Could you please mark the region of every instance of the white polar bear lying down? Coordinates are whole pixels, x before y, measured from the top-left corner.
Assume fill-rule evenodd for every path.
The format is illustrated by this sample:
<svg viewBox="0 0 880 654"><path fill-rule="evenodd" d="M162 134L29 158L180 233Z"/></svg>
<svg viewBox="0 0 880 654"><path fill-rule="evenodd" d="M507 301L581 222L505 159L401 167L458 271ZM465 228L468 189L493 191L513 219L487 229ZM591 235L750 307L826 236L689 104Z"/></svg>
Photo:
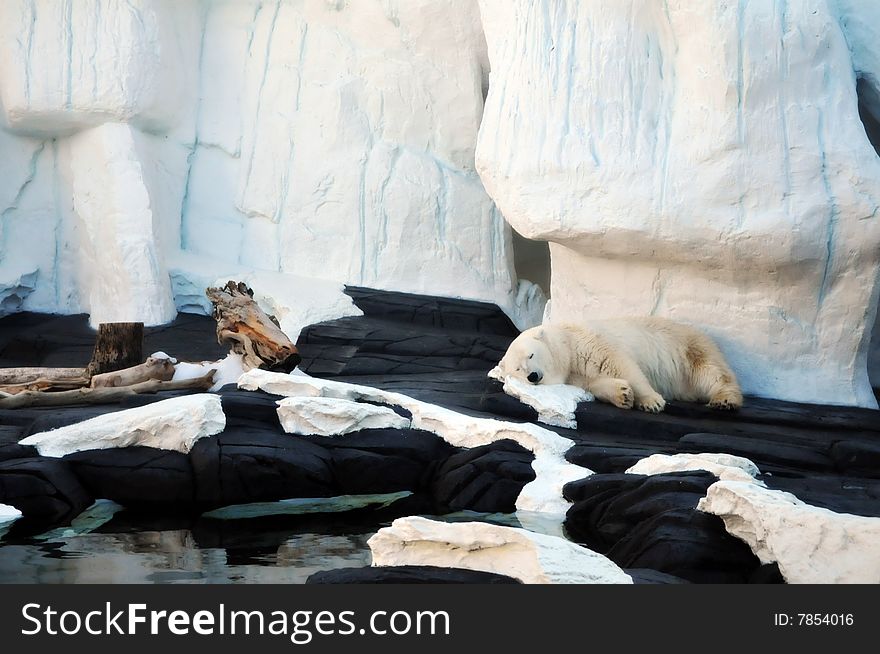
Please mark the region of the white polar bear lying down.
<svg viewBox="0 0 880 654"><path fill-rule="evenodd" d="M628 409L633 407L650 412L662 412L667 400L701 401L716 409L735 409L742 406L742 394L734 374L714 342L696 329L664 319L650 317L595 321L583 327L572 325L552 325L536 327L525 331L513 341L499 364L489 375L495 377L519 377L535 384L569 384L582 387L600 400Z"/></svg>

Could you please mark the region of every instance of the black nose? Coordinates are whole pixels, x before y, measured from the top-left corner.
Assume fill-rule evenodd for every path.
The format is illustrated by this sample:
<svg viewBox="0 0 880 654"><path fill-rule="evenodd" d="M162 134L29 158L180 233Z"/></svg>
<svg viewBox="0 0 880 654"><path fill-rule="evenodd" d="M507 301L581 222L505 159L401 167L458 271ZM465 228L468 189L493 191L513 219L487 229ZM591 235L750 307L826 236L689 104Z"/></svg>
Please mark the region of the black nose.
<svg viewBox="0 0 880 654"><path fill-rule="evenodd" d="M539 373L535 372L531 372L527 377L528 381L535 384L539 383L541 381L542 377Z"/></svg>

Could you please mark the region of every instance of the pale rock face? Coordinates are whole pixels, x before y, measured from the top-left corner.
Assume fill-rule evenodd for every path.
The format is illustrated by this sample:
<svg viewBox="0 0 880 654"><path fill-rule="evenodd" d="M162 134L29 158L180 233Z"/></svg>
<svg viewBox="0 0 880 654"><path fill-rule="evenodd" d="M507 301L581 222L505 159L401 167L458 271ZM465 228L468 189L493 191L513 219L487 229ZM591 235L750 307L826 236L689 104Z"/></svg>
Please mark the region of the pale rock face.
<svg viewBox="0 0 880 654"><path fill-rule="evenodd" d="M5 274L0 279L0 318L20 310L25 299L35 288L38 270L33 270L26 272L22 272L6 269Z"/></svg>
<svg viewBox="0 0 880 654"><path fill-rule="evenodd" d="M463 523L443 523L419 517L408 517L395 520L391 526L379 530L368 542L372 553L374 566L423 565L460 568L507 575L529 584L632 584L632 578L606 557L562 538L530 532L522 529L475 522Z"/></svg>
<svg viewBox="0 0 880 654"><path fill-rule="evenodd" d="M176 104L182 97L178 50L172 36L169 0L105 0L84 2L45 0L9 0L0 4L0 93L7 125L16 132L50 136L65 134L111 121L131 121L153 130L167 128L178 108Z"/></svg>
<svg viewBox="0 0 880 654"><path fill-rule="evenodd" d="M29 436L19 444L35 446L40 455L58 458L78 451L135 446L142 446L188 453L197 440L217 434L225 428L226 422L219 395L204 393L173 398L134 408L102 415L71 425Z"/></svg>
<svg viewBox="0 0 880 654"><path fill-rule="evenodd" d="M877 271L880 234L880 162L858 117L854 69L877 90L876 4L852 0L787 3L656 2L644 0L611 3L570 0L480 0L492 74L477 146L476 165L486 188L512 226L526 237L551 241L553 307L549 320L558 323L636 314L664 316L703 328L717 340L747 393L793 400L876 406L866 374L865 353L877 304Z"/></svg>
<svg viewBox="0 0 880 654"><path fill-rule="evenodd" d="M171 286L154 228L154 217L131 127L122 123L108 123L79 133L69 140L70 171L74 211L81 227L80 269L84 286L88 289L87 303L93 327L103 322L140 321L148 325L162 324L173 319L177 314L171 291Z"/></svg>
<svg viewBox="0 0 880 654"><path fill-rule="evenodd" d="M687 471L703 470L712 473L721 480L749 482L764 486L763 482L759 482L755 478L760 472L756 465L747 458L721 453L703 453L695 454L681 453L676 455L655 454L642 459L625 471L629 474L651 475Z"/></svg>
<svg viewBox="0 0 880 654"><path fill-rule="evenodd" d="M307 397L288 397L279 401L277 412L281 425L286 433L301 435L337 436L363 429L405 429L410 427L410 420L399 415L391 409L342 399Z"/></svg>
<svg viewBox="0 0 880 654"><path fill-rule="evenodd" d="M411 428L430 431L455 447L476 447L509 438L535 454L532 465L537 477L524 486L516 502L517 510L563 515L571 505L561 496L564 484L592 475L591 470L570 463L565 460L565 453L574 443L554 432L529 423L517 423L469 416L400 394L369 387L315 378L302 374L285 374L256 369L252 369L239 377L238 387L247 390L262 390L268 393L298 398L335 398L353 401L366 401L397 406L408 410L412 416Z"/></svg>
<svg viewBox="0 0 880 654"><path fill-rule="evenodd" d="M765 563L776 562L787 583L880 583L880 519L838 513L805 504L789 493L765 489L752 483L733 481L719 481L709 487L707 495L698 505L698 509L721 517L728 532L747 543L758 558Z"/></svg>
<svg viewBox="0 0 880 654"><path fill-rule="evenodd" d="M207 312L202 283L226 277L275 275L279 280L265 297L279 298L278 288L305 290L308 278L497 302L522 329L537 323L545 300L539 288L515 277L509 228L485 191L474 167L474 150L488 68L477 0L258 1L178 2L171 0L10 0L0 11L0 94L5 126L0 131L3 157L0 180L0 283L11 287L19 275L37 270L33 291L10 303L25 310L92 313L92 320L167 321L176 307ZM325 319L328 307L351 311L326 287L330 301L318 313ZM191 258L209 258L214 274L205 277ZM282 292L279 303L297 313L291 292ZM151 298L139 297L137 280L154 288ZM95 235L121 226L129 237ZM301 328L308 311L289 320ZM106 280L107 294L96 287L95 279ZM110 305L102 295L113 295L119 302Z"/></svg>
<svg viewBox="0 0 880 654"><path fill-rule="evenodd" d="M577 425L574 413L578 403L586 401L593 401L593 395L580 387L563 384L546 384L536 385L514 377L509 376L505 377L496 366L487 375L502 382L504 392L533 408L538 412L538 420L546 424L566 428L575 429Z"/></svg>

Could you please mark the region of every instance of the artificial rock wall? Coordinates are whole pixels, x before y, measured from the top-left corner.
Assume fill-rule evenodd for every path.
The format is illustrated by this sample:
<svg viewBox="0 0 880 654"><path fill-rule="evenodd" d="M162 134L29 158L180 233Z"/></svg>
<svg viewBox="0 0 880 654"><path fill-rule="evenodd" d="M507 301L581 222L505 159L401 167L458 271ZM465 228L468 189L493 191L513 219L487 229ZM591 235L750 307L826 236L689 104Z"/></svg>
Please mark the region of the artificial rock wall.
<svg viewBox="0 0 880 654"><path fill-rule="evenodd" d="M525 237L550 241L552 267L551 322L578 321L628 314L660 315L700 326L717 338L748 393L794 400L877 406L866 373L865 357L876 308L880 221L880 161L858 116L857 75L864 83L863 101L878 111L878 5L855 1L747 2L520 0L480 0L492 74L477 149L477 166L486 188L512 226Z"/></svg>
<svg viewBox="0 0 880 654"><path fill-rule="evenodd" d="M488 68L476 0L182 0L11 0L0 4L0 94L5 124L0 133L0 310L88 311L93 322L129 319L155 324L172 319L177 308L204 310L201 288L221 276L270 275L272 283L304 289L312 278L398 290L450 295L496 302L518 319L534 321L542 309L542 293L530 284L517 285L509 228L484 190L474 168L474 150Z"/></svg>

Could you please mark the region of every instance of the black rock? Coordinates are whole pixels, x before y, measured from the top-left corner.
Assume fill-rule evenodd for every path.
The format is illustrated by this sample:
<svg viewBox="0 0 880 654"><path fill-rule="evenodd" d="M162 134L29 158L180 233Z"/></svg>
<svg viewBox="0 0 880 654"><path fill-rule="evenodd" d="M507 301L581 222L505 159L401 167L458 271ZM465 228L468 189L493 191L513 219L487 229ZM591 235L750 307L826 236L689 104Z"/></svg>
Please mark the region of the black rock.
<svg viewBox="0 0 880 654"><path fill-rule="evenodd" d="M331 468L331 457L326 449L302 439L268 427L264 422L229 419L225 430L216 436L202 439L196 442L189 455L194 475L195 501L199 506L210 507L302 497L328 497L338 494Z"/></svg>
<svg viewBox="0 0 880 654"><path fill-rule="evenodd" d="M634 584L668 585L669 584L688 584L689 582L679 577L654 570L641 568L642 569L628 569L624 571L631 576Z"/></svg>
<svg viewBox="0 0 880 654"><path fill-rule="evenodd" d="M692 582L713 583L730 582L745 583L761 564L743 542L728 534L720 518L696 510L696 505L716 478L704 471L647 476L620 474L599 474L565 485L565 496L575 502L566 515L565 530L570 537L607 556L623 568L646 568L673 575Z"/></svg>
<svg viewBox="0 0 880 654"><path fill-rule="evenodd" d="M67 455L64 459L76 476L94 497L109 499L130 508L151 511L187 512L193 509L195 490L193 472L189 457L181 453L146 447L128 447L98 450L88 450Z"/></svg>
<svg viewBox="0 0 880 654"><path fill-rule="evenodd" d="M438 584L517 584L521 582L517 579L499 574L461 569L429 566L406 566L351 568L343 568L315 573L307 579L306 584L421 584L425 583Z"/></svg>
<svg viewBox="0 0 880 654"><path fill-rule="evenodd" d="M507 316L496 305L483 302L378 290L347 285L345 292L352 297L354 304L363 311L366 318L378 318L425 327L436 327L454 331L472 332L505 336L511 339L515 338L519 332Z"/></svg>
<svg viewBox="0 0 880 654"><path fill-rule="evenodd" d="M515 502L523 486L536 477L531 465L534 455L512 440L501 440L489 445L472 448L452 455L438 467L431 485L431 493L438 505L450 511L469 510L483 512L511 512L515 510Z"/></svg>
<svg viewBox="0 0 880 654"><path fill-rule="evenodd" d="M41 457L37 458L20 458L0 462L0 503L13 506L22 512L23 516L54 525L66 524L94 502L94 498L78 480L66 462L56 459Z"/></svg>

